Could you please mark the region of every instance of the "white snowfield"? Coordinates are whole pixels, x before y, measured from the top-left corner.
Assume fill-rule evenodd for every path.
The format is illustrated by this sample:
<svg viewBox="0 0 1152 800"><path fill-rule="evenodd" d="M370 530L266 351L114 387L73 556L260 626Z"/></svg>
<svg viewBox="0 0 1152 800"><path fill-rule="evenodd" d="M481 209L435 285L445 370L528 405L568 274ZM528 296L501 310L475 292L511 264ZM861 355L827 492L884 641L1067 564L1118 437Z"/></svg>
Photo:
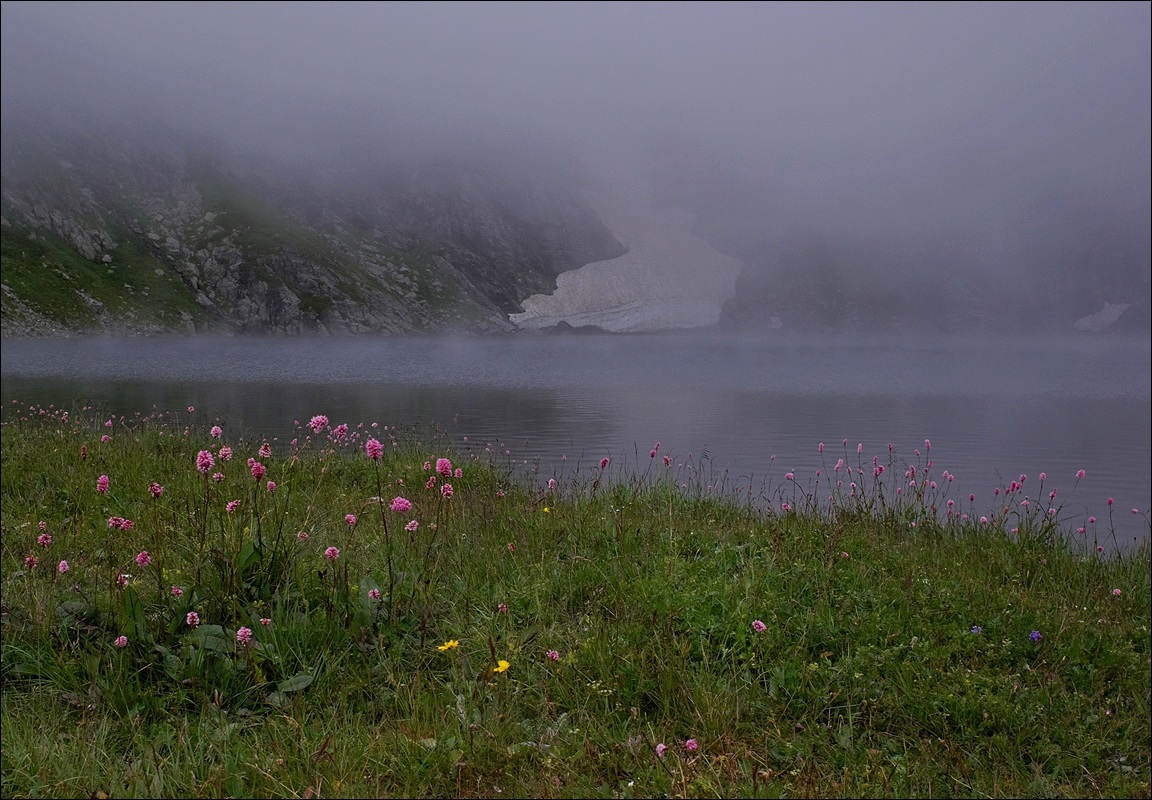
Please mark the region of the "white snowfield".
<svg viewBox="0 0 1152 800"><path fill-rule="evenodd" d="M549 295L534 295L523 301L524 313L509 315L512 322L523 328L545 328L565 321L572 326L595 325L612 332L642 332L714 325L719 321L722 304L733 296L742 262L717 252L708 242L691 234L693 215L676 209L654 210L647 193L623 185L611 195L587 195L588 200L614 235L629 251L616 259L592 263L558 275L556 291Z"/></svg>

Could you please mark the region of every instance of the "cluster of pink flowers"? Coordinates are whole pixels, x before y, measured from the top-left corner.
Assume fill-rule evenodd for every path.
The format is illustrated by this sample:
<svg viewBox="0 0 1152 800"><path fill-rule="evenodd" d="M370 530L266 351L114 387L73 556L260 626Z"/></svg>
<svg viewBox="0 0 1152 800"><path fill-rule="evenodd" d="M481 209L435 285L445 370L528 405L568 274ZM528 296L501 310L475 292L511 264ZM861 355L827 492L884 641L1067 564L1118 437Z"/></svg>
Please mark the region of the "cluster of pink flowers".
<svg viewBox="0 0 1152 800"><path fill-rule="evenodd" d="M97 481L96 488L99 493L106 494L109 488L110 481L107 475L102 474Z"/></svg>
<svg viewBox="0 0 1152 800"><path fill-rule="evenodd" d="M340 553L339 549L334 546L329 546L331 547L326 548L324 555L328 560L333 561L338 560Z"/></svg>
<svg viewBox="0 0 1152 800"><path fill-rule="evenodd" d="M346 514L344 519L346 523L350 528L354 527L357 523L357 519L356 515L352 514Z"/></svg>
<svg viewBox="0 0 1152 800"><path fill-rule="evenodd" d="M764 632L767 628L766 624L757 619L752 622L752 627L755 632L760 633Z"/></svg>
<svg viewBox="0 0 1152 800"><path fill-rule="evenodd" d="M247 627L241 627L236 632L236 639L238 644L243 647L246 647L250 645L252 637L252 630Z"/></svg>
<svg viewBox="0 0 1152 800"><path fill-rule="evenodd" d="M554 661L558 661L560 657L558 651L554 650L549 650L544 654L549 660Z"/></svg>
<svg viewBox="0 0 1152 800"><path fill-rule="evenodd" d="M113 516L108 519L108 524L109 528L123 530L131 530L134 526L134 521L118 516Z"/></svg>
<svg viewBox="0 0 1152 800"><path fill-rule="evenodd" d="M415 532L419 526L419 522L415 519L411 519L405 526L405 531L410 532Z"/></svg>
<svg viewBox="0 0 1152 800"><path fill-rule="evenodd" d="M222 431L221 427L217 425L218 426L213 426L210 430L210 435L212 438L219 439L222 435Z"/></svg>
<svg viewBox="0 0 1152 800"><path fill-rule="evenodd" d="M197 455L196 462L197 470L206 475L212 468L215 464L214 458L211 452L206 450L200 450Z"/></svg>
<svg viewBox="0 0 1152 800"><path fill-rule="evenodd" d="M262 458L271 458L272 454L272 450L270 444L267 442L263 442L258 450L258 455Z"/></svg>
<svg viewBox="0 0 1152 800"><path fill-rule="evenodd" d="M37 540L38 545L46 549L50 546L52 542L52 538L50 534L46 533L42 533L38 535Z"/></svg>
<svg viewBox="0 0 1152 800"><path fill-rule="evenodd" d="M225 508L228 513L233 513L240 505L240 501L239 499L233 500L226 503Z"/></svg>
<svg viewBox="0 0 1152 800"><path fill-rule="evenodd" d="M442 496L446 499L450 499L453 495L454 490L451 484L446 483L441 486L441 492Z"/></svg>
<svg viewBox="0 0 1152 800"><path fill-rule="evenodd" d="M327 428L329 424L329 419L324 415L314 415L308 423L308 427L316 434L318 434Z"/></svg>
<svg viewBox="0 0 1152 800"><path fill-rule="evenodd" d="M262 463L251 458L249 458L247 462L252 476L255 481L260 481L266 473L266 468Z"/></svg>
<svg viewBox="0 0 1152 800"><path fill-rule="evenodd" d="M445 458L438 458L436 462L436 472L445 477L452 477L452 465L449 459Z"/></svg>
<svg viewBox="0 0 1152 800"><path fill-rule="evenodd" d="M347 435L349 430L347 424L340 424L333 429L332 436L335 441L342 441Z"/></svg>
<svg viewBox="0 0 1152 800"><path fill-rule="evenodd" d="M373 588L368 591L368 596L371 600L378 601L381 597L381 591L377 588Z"/></svg>
<svg viewBox="0 0 1152 800"><path fill-rule="evenodd" d="M140 551L135 558L137 565L142 568L149 566L152 562L152 558L147 551Z"/></svg>
<svg viewBox="0 0 1152 800"><path fill-rule="evenodd" d="M61 560L58 565L57 569L60 574L64 574L68 572L70 568L69 562L66 560Z"/></svg>
<svg viewBox="0 0 1152 800"><path fill-rule="evenodd" d="M396 496L391 502L391 510L398 513L406 513L412 510L412 503L407 499L401 496Z"/></svg>
<svg viewBox="0 0 1152 800"><path fill-rule="evenodd" d="M606 457L601 459L600 464L600 469L602 470L606 469L610 462L609 458Z"/></svg>
<svg viewBox="0 0 1152 800"><path fill-rule="evenodd" d="M365 449L367 456L373 460L378 461L382 458L384 447L376 438L369 438L365 445Z"/></svg>
<svg viewBox="0 0 1152 800"><path fill-rule="evenodd" d="M155 481L149 484L148 490L153 498L158 498L164 494L164 487Z"/></svg>
<svg viewBox="0 0 1152 800"><path fill-rule="evenodd" d="M194 628L198 626L201 621L199 615L194 611L190 611L186 616L186 623L189 627Z"/></svg>
<svg viewBox="0 0 1152 800"><path fill-rule="evenodd" d="M232 448L226 445L221 447L219 451L219 456L222 461L231 461L233 454Z"/></svg>

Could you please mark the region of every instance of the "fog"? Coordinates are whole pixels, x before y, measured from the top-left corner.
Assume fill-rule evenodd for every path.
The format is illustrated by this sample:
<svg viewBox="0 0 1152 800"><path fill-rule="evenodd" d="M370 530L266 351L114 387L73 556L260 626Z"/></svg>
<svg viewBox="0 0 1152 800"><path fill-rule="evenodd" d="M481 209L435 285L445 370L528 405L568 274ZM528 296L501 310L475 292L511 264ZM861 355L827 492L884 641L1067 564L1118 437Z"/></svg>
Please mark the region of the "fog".
<svg viewBox="0 0 1152 800"><path fill-rule="evenodd" d="M742 294L777 293L767 307L807 293L880 287L899 308L879 299L876 313L961 321L1002 316L1064 329L1105 302L1133 304L1124 320L1129 330L1149 330L1152 193L1152 8L1149 4L681 3L594 4L126 3L60 4L5 2L2 7L2 124L160 124L333 174L366 157L398 160L494 150L576 160L591 175L624 169L644 177L658 201L695 212L697 234L745 264Z"/></svg>

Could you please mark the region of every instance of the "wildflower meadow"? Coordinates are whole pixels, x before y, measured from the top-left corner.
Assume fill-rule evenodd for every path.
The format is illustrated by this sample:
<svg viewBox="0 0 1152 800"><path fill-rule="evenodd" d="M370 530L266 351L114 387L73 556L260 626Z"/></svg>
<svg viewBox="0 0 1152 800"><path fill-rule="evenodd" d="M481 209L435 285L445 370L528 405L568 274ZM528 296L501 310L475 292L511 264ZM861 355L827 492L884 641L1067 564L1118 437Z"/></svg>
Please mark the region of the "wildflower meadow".
<svg viewBox="0 0 1152 800"><path fill-rule="evenodd" d="M688 797L1124 797L1149 796L1152 581L1148 544L1121 552L1110 547L1111 500L1083 519L1066 514L1049 476L1018 476L985 500L949 495L949 474L935 471L927 442L908 459L893 449L875 456L844 444L815 477L788 475L753 499L717 490L657 445L630 467L598 453L550 473L519 471L490 447L453 442L440 432L314 416L297 421L292 440L244 440L228 421L194 408L118 417L92 409L12 405L2 425L1 791L4 797L368 797L377 796Z"/></svg>

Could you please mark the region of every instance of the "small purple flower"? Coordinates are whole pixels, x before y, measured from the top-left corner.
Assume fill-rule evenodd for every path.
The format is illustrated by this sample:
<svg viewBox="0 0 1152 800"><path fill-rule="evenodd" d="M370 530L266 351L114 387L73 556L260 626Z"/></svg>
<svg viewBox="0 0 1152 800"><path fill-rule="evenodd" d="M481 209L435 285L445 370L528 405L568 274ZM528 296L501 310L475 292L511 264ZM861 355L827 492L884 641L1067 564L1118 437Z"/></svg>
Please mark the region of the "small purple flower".
<svg viewBox="0 0 1152 800"><path fill-rule="evenodd" d="M1041 633L1037 630L1033 630L1029 636L1030 640L1035 643L1040 641L1043 637Z"/></svg>
<svg viewBox="0 0 1152 800"><path fill-rule="evenodd" d="M971 633L976 635L982 634L983 630L982 627L977 625L971 628Z"/></svg>

